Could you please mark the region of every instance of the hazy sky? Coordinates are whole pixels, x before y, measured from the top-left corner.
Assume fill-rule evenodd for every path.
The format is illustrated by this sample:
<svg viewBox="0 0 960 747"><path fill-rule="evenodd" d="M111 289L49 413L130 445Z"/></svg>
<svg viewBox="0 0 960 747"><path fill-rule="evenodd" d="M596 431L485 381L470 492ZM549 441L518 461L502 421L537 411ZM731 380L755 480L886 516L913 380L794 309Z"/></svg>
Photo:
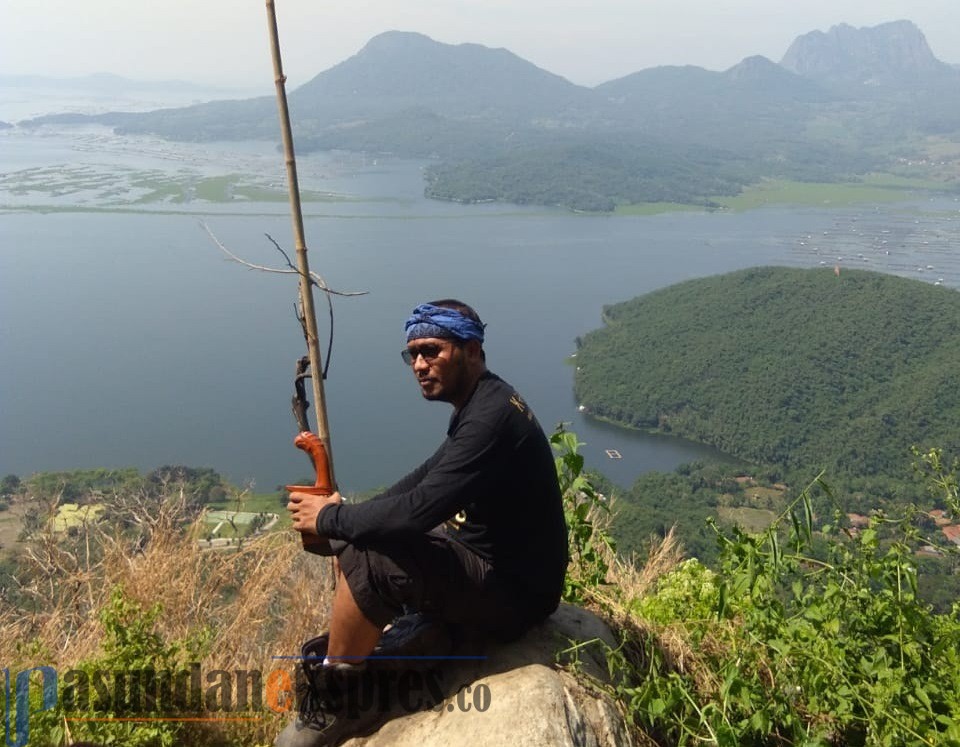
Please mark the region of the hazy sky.
<svg viewBox="0 0 960 747"><path fill-rule="evenodd" d="M919 25L938 58L960 64L960 0L549 0L297 0L276 0L286 72L292 85L299 84L356 52L374 35L392 29L422 32L445 43L473 42L507 48L543 68L581 84L592 85L648 67L665 64L693 64L712 69L726 69L747 55L762 54L778 62L795 36L843 22L859 27L906 18ZM102 71L146 79L192 79L198 82L269 89L272 79L267 42L265 4L260 0L0 0L0 74L78 75Z"/></svg>

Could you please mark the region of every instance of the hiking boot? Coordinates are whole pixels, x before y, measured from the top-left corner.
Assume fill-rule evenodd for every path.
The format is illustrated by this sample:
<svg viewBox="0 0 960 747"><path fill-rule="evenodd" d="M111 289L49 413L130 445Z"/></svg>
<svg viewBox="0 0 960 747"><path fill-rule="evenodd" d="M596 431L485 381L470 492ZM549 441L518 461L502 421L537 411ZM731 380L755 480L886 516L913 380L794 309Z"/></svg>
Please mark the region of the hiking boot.
<svg viewBox="0 0 960 747"><path fill-rule="evenodd" d="M374 714L347 712L347 701L351 690L359 686L359 678L366 667L342 663L324 666L322 662L326 647L326 636L319 636L302 647L303 659L297 668L296 684L297 716L277 737L274 747L331 747L350 737L358 735Z"/></svg>
<svg viewBox="0 0 960 747"><path fill-rule="evenodd" d="M346 719L335 713L313 690L304 679L297 687L298 705L298 715L284 728L275 741L275 747L332 747L351 735L346 728Z"/></svg>
<svg viewBox="0 0 960 747"><path fill-rule="evenodd" d="M367 735L383 721L383 715L375 707L349 714L344 708L337 712L329 712L323 709L323 705L311 704L311 710L299 713L295 719L288 724L275 740L274 747L334 747L349 738Z"/></svg>

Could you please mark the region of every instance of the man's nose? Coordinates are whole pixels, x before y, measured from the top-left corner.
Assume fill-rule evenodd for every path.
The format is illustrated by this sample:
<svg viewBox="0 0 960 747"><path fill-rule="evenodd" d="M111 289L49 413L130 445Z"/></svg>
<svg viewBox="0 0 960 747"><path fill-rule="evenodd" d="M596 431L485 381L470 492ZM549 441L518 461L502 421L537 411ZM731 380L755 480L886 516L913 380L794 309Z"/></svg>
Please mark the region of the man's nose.
<svg viewBox="0 0 960 747"><path fill-rule="evenodd" d="M412 365L415 371L420 370L428 369L429 365L426 360L426 359L421 353L417 353L413 361Z"/></svg>

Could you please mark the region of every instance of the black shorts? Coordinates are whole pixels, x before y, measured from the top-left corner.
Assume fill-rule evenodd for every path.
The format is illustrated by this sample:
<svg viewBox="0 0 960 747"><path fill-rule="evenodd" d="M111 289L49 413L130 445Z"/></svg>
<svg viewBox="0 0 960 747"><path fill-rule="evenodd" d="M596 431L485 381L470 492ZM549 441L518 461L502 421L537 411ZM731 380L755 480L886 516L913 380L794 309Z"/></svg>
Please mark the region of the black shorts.
<svg viewBox="0 0 960 747"><path fill-rule="evenodd" d="M341 569L359 608L370 621L379 626L384 626L400 615L410 611L424 612L445 621L474 627L502 639L516 638L546 616L543 612L530 609L519 596L511 591L488 561L448 535L441 528L418 537L404 540L356 545L333 539L330 543L338 557Z"/></svg>

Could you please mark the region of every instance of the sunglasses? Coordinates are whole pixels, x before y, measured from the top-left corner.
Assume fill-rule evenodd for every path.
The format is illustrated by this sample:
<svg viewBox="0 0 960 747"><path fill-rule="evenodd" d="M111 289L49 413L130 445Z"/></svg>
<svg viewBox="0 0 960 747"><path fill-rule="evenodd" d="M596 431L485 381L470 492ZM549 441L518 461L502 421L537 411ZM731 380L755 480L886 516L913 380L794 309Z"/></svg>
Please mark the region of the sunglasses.
<svg viewBox="0 0 960 747"><path fill-rule="evenodd" d="M423 345L408 347L401 351L401 356L404 362L408 365L413 365L417 358L422 356L425 362L430 363L434 361L446 347L444 344L428 343Z"/></svg>

